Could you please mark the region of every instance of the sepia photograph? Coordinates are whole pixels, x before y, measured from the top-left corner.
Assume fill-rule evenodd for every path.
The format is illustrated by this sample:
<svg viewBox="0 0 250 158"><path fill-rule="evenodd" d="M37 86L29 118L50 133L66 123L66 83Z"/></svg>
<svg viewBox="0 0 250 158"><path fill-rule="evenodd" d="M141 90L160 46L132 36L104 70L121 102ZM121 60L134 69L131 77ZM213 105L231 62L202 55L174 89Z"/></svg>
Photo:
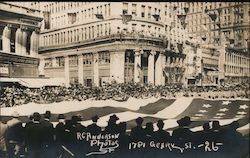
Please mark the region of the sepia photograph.
<svg viewBox="0 0 250 158"><path fill-rule="evenodd" d="M249 158L249 136L250 66L250 2L198 2L171 2L137 2L129 1L111 2L105 1L99 2L43 1L1 1L0 6L0 158L202 158Z"/></svg>

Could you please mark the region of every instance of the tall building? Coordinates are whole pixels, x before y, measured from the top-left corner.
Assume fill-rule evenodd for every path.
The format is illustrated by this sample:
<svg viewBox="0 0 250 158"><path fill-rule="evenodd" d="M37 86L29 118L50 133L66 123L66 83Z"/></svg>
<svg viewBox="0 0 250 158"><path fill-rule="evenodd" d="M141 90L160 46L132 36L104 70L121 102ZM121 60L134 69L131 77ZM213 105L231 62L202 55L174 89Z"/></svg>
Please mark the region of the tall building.
<svg viewBox="0 0 250 158"><path fill-rule="evenodd" d="M189 36L191 42L193 40L194 46L189 48L191 56L187 56L188 66L187 76L194 77L196 76L197 80L200 84L217 84L236 83L240 83L249 81L250 74L249 41L249 29L250 31L249 19L250 11L248 2L191 2L186 4L189 9L187 16L187 33Z"/></svg>
<svg viewBox="0 0 250 158"><path fill-rule="evenodd" d="M119 83L130 82L136 82L149 84L162 85L174 83L181 83L183 79L185 54L182 51L182 47L183 39L178 29L173 29L173 24L175 20L176 8L174 3L163 3L120 2L100 2L96 3L86 2L47 2L41 3L44 19L43 29L40 34L40 41L39 54L41 61L41 68L45 76L54 77L65 77L68 83L77 82L87 86L99 86L106 82L111 82L115 81Z"/></svg>
<svg viewBox="0 0 250 158"><path fill-rule="evenodd" d="M0 72L1 82L16 82L20 81L20 78L27 78L38 77L39 72L38 71L39 62L38 55L38 44L39 37L40 25L42 18L39 10L30 9L22 7L9 3L1 2L0 5Z"/></svg>

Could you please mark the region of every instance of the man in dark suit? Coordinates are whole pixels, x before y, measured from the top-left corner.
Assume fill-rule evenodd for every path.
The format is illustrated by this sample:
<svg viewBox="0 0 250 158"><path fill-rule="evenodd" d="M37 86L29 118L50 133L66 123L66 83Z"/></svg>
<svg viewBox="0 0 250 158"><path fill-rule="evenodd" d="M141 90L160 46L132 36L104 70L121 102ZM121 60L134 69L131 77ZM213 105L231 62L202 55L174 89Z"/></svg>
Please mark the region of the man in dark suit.
<svg viewBox="0 0 250 158"><path fill-rule="evenodd" d="M91 118L93 123L91 125L87 126L87 131L94 135L100 134L101 132L101 126L100 128L97 124L97 122L99 118L96 114L96 116L94 116Z"/></svg>
<svg viewBox="0 0 250 158"><path fill-rule="evenodd" d="M41 121L41 126L42 124L43 129L42 129L44 133L43 134L43 146L45 157L51 157L51 158L55 157L55 153L56 155L54 148L54 129L53 125L50 121L51 113L50 111L46 111L44 115L44 120Z"/></svg>
<svg viewBox="0 0 250 158"><path fill-rule="evenodd" d="M158 130L153 133L153 136L152 136L155 141L162 142L168 142L170 139L170 135L167 131L163 130L164 124L163 120L159 120L157 123Z"/></svg>
<svg viewBox="0 0 250 158"><path fill-rule="evenodd" d="M193 140L192 139L193 134L192 131L187 127L191 124L191 120L190 117L186 116L183 118L182 118L176 122L179 124L179 128L178 128L174 130L173 129L173 133L172 135L174 140L178 142L177 143L185 142Z"/></svg>
<svg viewBox="0 0 250 158"><path fill-rule="evenodd" d="M43 154L43 148L42 150L43 142L43 136L44 130L43 132L43 127L40 122L39 123L41 117L39 113L36 112L32 115L34 116L34 120L33 123L28 126L26 130L25 142L26 142L28 153L28 158L45 158Z"/></svg>
<svg viewBox="0 0 250 158"><path fill-rule="evenodd" d="M7 122L8 130L6 137L7 143L7 152L9 157L13 158L21 154L20 151L21 145L23 142L23 136L24 130L23 132L22 122L18 119L19 117L19 115L17 111L14 111L13 115L12 113L12 119Z"/></svg>
<svg viewBox="0 0 250 158"><path fill-rule="evenodd" d="M119 133L119 128L117 123L116 125L116 121L120 119L114 114L115 115L110 116L110 118L108 122L108 124L104 131L105 133L110 134L114 134Z"/></svg>
<svg viewBox="0 0 250 158"><path fill-rule="evenodd" d="M131 139L137 141L144 141L146 137L146 134L144 128L142 127L143 119L144 118L138 117L136 120L136 122L137 126L131 129Z"/></svg>

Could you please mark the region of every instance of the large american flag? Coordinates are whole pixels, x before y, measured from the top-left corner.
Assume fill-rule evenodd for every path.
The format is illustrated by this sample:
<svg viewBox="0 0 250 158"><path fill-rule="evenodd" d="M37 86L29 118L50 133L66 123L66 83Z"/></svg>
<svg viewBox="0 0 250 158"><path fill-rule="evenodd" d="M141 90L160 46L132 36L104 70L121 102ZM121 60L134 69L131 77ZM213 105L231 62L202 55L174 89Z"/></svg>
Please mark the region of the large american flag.
<svg viewBox="0 0 250 158"><path fill-rule="evenodd" d="M110 116L116 114L119 118L119 122L127 122L127 127L128 131L135 126L135 119L140 116L140 117L144 118L144 125L148 122L153 122L156 130L156 123L159 119L163 119L165 124L165 130L172 132L172 130L178 127L177 120L185 116L190 116L192 121L193 121L190 127L193 132L201 130L203 123L218 120L222 126L226 126L232 122L237 120L240 125L239 131L244 135L249 135L249 100L245 99L208 99L185 97L178 98L171 99L163 98L156 98L140 99L130 98L124 102L118 102L113 100L97 101L93 100L77 101L71 101L48 104L41 104L31 103L19 106L2 108L0 112L1 117L5 118L11 115L15 110L19 113L23 121L27 121L27 116L31 115L34 112L45 113L45 111L50 110L52 114L51 121L56 124L58 114L65 114L66 119L70 119L72 115L82 115L82 124L86 126L92 123L91 117L97 114L100 118L97 124L102 127L106 126Z"/></svg>

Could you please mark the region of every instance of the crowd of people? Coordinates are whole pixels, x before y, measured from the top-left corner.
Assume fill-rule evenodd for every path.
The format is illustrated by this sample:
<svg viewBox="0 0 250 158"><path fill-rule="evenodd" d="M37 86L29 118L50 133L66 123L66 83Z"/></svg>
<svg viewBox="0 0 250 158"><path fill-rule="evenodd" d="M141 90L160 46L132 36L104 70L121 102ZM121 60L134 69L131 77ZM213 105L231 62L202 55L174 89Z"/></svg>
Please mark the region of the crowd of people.
<svg viewBox="0 0 250 158"><path fill-rule="evenodd" d="M158 120L156 129L155 130L152 122L146 122L144 127L144 119L139 116L136 120L136 125L128 133L127 126L127 122L118 122L119 118L114 114L110 116L107 126L103 128L97 125L98 116L92 116L92 124L86 126L81 123L81 116L74 116L67 120L63 114L59 114L57 125L50 122L51 111L46 111L43 115L36 112L30 116L30 120L24 123L20 121L18 112L14 112L11 119L7 121L0 120L1 129L0 142L0 158L7 158L69 158L74 157L78 158L89 157L125 157L145 158L160 157L170 157L177 158L181 157L190 158L203 157L212 158L234 158L239 157L246 158L248 153L248 144L246 139L236 130L239 126L239 122L235 121L225 127L220 125L219 121L213 121L211 128L209 122L203 123L203 131L193 132L189 127L192 122L188 116L182 118L177 121L179 127L175 128L171 134L163 128L165 125L163 120ZM120 134L116 139L119 146L113 150L100 155L96 154L88 155L90 152L108 150L108 148L103 147L90 146L91 142L86 140L77 139L77 133L89 133L96 136L100 134ZM152 142L159 145L152 145ZM140 144L144 142L146 145ZM112 142L108 145L112 146Z"/></svg>
<svg viewBox="0 0 250 158"><path fill-rule="evenodd" d="M112 84L105 84L104 86L96 87L86 87L79 84L73 84L69 87L61 86L53 87L31 88L16 86L0 87L0 103L1 107L10 107L18 105L26 104L30 102L41 103L49 103L65 101L76 100L80 101L88 99L99 100L104 100L113 99L119 101L126 101L129 97L138 98L161 97L165 97L169 98L186 96L184 97L200 97L213 99L220 98L235 98L239 97L248 98L250 93L249 88L249 84L233 86L229 87L213 87L205 86L201 87L195 86L185 88L181 86L173 85L164 86L144 85L139 84L135 83L124 83L120 84L114 83Z"/></svg>

